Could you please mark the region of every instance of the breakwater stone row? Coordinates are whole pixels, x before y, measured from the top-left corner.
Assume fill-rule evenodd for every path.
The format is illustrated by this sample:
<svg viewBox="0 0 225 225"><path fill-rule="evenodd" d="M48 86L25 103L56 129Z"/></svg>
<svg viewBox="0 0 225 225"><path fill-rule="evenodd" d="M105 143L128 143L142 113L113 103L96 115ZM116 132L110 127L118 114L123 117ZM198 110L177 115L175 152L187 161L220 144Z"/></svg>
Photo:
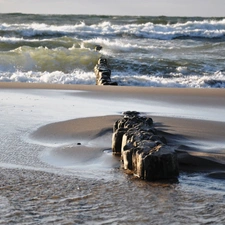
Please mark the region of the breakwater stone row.
<svg viewBox="0 0 225 225"><path fill-rule="evenodd" d="M179 174L177 155L174 149L167 145L167 141L165 137L157 134L159 132L154 127L152 118L140 116L140 113L135 111L127 111L122 118L116 121L113 126L112 145L112 150L114 155L120 155L123 164L123 168L139 178L151 181L155 180L177 178Z"/></svg>

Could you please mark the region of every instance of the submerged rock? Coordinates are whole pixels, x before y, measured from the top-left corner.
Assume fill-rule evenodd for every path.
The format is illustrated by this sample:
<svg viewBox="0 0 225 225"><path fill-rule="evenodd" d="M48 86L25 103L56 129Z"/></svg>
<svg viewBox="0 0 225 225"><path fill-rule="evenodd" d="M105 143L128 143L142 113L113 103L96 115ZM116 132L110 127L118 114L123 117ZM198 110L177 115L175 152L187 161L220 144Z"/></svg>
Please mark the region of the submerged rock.
<svg viewBox="0 0 225 225"><path fill-rule="evenodd" d="M113 126L112 146L113 154L117 155L121 155L122 160L124 169L131 171L134 175L143 179L150 180L154 180L176 178L179 174L177 155L174 149L167 145L166 138L157 134L157 130L153 127L153 120L150 118L140 116L140 112L130 111L126 111L123 118L116 121Z"/></svg>

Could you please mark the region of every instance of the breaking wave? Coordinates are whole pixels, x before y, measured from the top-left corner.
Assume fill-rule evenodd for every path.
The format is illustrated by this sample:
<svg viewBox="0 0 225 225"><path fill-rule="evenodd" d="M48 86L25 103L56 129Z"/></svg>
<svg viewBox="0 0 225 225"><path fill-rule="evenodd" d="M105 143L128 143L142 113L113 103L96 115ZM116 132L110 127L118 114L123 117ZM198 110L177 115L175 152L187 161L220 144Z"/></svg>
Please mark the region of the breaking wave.
<svg viewBox="0 0 225 225"><path fill-rule="evenodd" d="M218 20L220 21L214 20L192 21L188 21L184 23L179 22L175 24L155 24L151 22L148 22L140 24L132 23L134 24L115 24L109 21L105 21L95 24L88 24L83 21L72 25L51 25L43 23L36 23L10 24L4 23L0 25L0 35L19 36L26 38L50 37L73 36L83 37L92 36L108 36L108 35L117 37L130 36L141 38L157 39L164 40L169 40L177 38L225 38L225 19Z"/></svg>
<svg viewBox="0 0 225 225"><path fill-rule="evenodd" d="M106 57L112 70L112 76L121 85L187 87L211 87L224 88L225 72L224 64L225 36L225 18L171 17L147 17L76 15L40 15L18 14L0 14L0 81L39 82L82 84L95 84L95 79L93 69L99 57ZM95 45L100 45L104 48L99 52L94 51Z"/></svg>

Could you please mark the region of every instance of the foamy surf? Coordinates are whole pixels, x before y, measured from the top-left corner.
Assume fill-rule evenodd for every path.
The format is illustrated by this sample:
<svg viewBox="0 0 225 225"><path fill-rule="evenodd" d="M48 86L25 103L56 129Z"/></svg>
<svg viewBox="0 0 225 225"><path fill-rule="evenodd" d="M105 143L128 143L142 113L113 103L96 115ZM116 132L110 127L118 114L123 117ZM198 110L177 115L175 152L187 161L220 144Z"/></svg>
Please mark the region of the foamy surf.
<svg viewBox="0 0 225 225"><path fill-rule="evenodd" d="M112 76L120 85L127 86L179 87L184 88L188 87L195 88L224 88L225 82L224 52L225 48L225 18L171 17L126 17L74 15L46 15L0 14L0 81L9 82L30 82L72 84L95 84L93 69L99 57L103 56L107 58L112 72ZM104 48L99 52L94 51L96 45L100 45Z"/></svg>
<svg viewBox="0 0 225 225"><path fill-rule="evenodd" d="M188 76L183 76L181 73L173 74L167 78L161 76L147 75L122 75L119 73L113 72L111 76L113 80L117 82L121 86L134 86L157 87L165 87L188 88L225 88L225 82L224 73L219 71L214 74L210 76L202 76L198 75ZM96 79L94 72L88 72L80 70L74 70L73 72L67 73L61 71L45 72L35 72L31 71L25 72L17 71L13 73L2 73L0 76L0 82L15 82L38 83L63 84L76 84L95 85Z"/></svg>

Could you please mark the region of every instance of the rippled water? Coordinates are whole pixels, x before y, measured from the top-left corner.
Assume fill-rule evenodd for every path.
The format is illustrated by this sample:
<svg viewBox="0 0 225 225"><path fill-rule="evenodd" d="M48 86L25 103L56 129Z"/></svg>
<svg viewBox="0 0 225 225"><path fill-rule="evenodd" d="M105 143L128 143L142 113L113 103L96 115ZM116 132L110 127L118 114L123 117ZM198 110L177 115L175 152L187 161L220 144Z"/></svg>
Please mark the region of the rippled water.
<svg viewBox="0 0 225 225"><path fill-rule="evenodd" d="M109 181L103 178L99 179L81 179L76 176L68 176L34 171L2 169L0 173L1 179L0 211L1 215L0 224L51 224L55 223L60 224L191 224L224 224L225 220L225 198L223 184L218 181L213 180L214 186L220 184L221 190L206 188L203 182L198 182L200 176L195 174L189 175L182 174L179 183L171 184L155 183L145 182L132 178L117 171L113 172L115 176L113 180Z"/></svg>
<svg viewBox="0 0 225 225"><path fill-rule="evenodd" d="M123 170L117 167L105 168L98 165L98 169L91 163L86 162L84 167L80 170L75 166L71 168L63 167L59 165L56 167L45 163L37 156L46 151L45 147L27 143L22 140L16 139L10 142L9 137L5 137L9 148L17 146L17 150L8 151L1 150L1 160L6 164L1 164L0 177L0 224L191 224L224 224L225 220L225 192L224 179L213 179L206 176L206 173L181 173L178 182L173 183L163 182L148 182L137 179L132 176L125 174ZM113 160L114 155L102 152L103 156L105 154ZM101 156L98 161L102 160Z"/></svg>

